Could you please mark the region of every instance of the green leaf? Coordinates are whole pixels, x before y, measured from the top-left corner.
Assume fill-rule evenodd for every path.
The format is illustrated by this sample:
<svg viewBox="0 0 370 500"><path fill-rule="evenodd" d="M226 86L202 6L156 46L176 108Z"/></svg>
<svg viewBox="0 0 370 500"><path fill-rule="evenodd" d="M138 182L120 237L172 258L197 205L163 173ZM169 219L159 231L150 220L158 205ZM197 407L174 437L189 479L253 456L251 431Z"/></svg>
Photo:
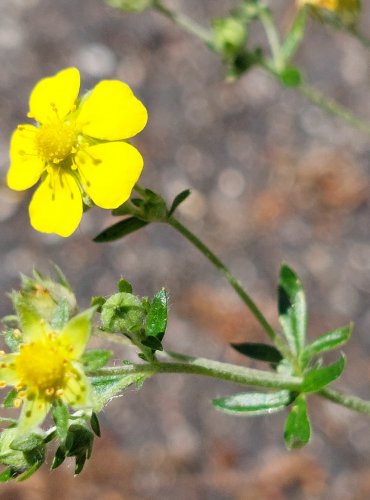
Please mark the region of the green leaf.
<svg viewBox="0 0 370 500"><path fill-rule="evenodd" d="M157 337L160 341L163 339L167 325L168 303L168 295L165 289L163 288L153 297L147 317L146 322L146 332L148 336Z"/></svg>
<svg viewBox="0 0 370 500"><path fill-rule="evenodd" d="M84 366L85 371L94 371L101 368L106 365L106 364L112 356L113 352L109 350L94 349L92 350L88 350L84 352L80 359Z"/></svg>
<svg viewBox="0 0 370 500"><path fill-rule="evenodd" d="M119 280L117 284L118 290L120 292L128 293L132 293L133 289L132 285L126 280L122 278L122 279Z"/></svg>
<svg viewBox="0 0 370 500"><path fill-rule="evenodd" d="M302 357L303 361L307 363L316 355L327 351L335 349L347 343L351 335L352 331L352 323L350 325L336 329L332 331L326 333L321 336L314 341L305 348Z"/></svg>
<svg viewBox="0 0 370 500"><path fill-rule="evenodd" d="M288 343L293 354L298 355L301 353L304 347L307 327L307 314L305 297L301 283L294 271L289 268L286 264L283 264L280 271L280 275L278 293L278 300L279 320Z"/></svg>
<svg viewBox="0 0 370 500"><path fill-rule="evenodd" d="M103 242L108 242L120 239L146 226L149 222L133 217L128 218L124 219L113 225L109 227L96 236L93 241L100 243Z"/></svg>
<svg viewBox="0 0 370 500"><path fill-rule="evenodd" d="M282 55L286 61L290 60L294 55L298 49L301 42L304 36L307 17L307 9L299 9L298 13L296 16L288 34L282 46Z"/></svg>
<svg viewBox="0 0 370 500"><path fill-rule="evenodd" d="M148 336L143 340L140 342L145 346L150 348L154 351L160 350L158 351L163 351L163 347L160 341L157 337L152 336Z"/></svg>
<svg viewBox="0 0 370 500"><path fill-rule="evenodd" d="M299 395L292 405L292 408L286 420L284 434L285 443L288 449L299 448L303 447L309 442L311 434L311 428L307 410L307 404L304 395Z"/></svg>
<svg viewBox="0 0 370 500"><path fill-rule="evenodd" d="M289 391L278 391L280 392L268 393L240 393L232 396L215 399L211 403L218 409L228 413L249 416L261 415L268 414L282 410L291 403L294 397Z"/></svg>
<svg viewBox="0 0 370 500"><path fill-rule="evenodd" d="M96 436L101 437L101 434L99 421L96 413L94 412L93 411L90 420L90 424L92 429Z"/></svg>
<svg viewBox="0 0 370 500"><path fill-rule="evenodd" d="M66 438L68 430L69 418L69 413L67 407L62 403L56 403L53 409L52 416L56 426L58 436L61 441L64 441Z"/></svg>
<svg viewBox="0 0 370 500"><path fill-rule="evenodd" d="M279 73L279 77L282 84L286 87L295 87L299 86L302 82L303 79L301 73L297 68L290 66L289 66L285 68Z"/></svg>
<svg viewBox="0 0 370 500"><path fill-rule="evenodd" d="M13 389L9 391L5 398L4 397L3 404L4 408L13 408L14 406L14 401L18 396L18 392L14 387Z"/></svg>
<svg viewBox="0 0 370 500"><path fill-rule="evenodd" d="M178 194L174 199L172 203L168 213L168 217L172 216L173 214L179 206L181 204L188 198L191 193L191 189L186 189Z"/></svg>
<svg viewBox="0 0 370 500"><path fill-rule="evenodd" d="M250 358L271 363L276 364L280 362L283 358L280 352L273 346L262 343L231 343L230 345L236 350L240 353Z"/></svg>
<svg viewBox="0 0 370 500"><path fill-rule="evenodd" d="M342 354L339 360L327 366L323 367L315 367L311 369L306 372L302 386L302 392L316 392L318 391L338 378L342 373L345 367L346 360L343 354Z"/></svg>

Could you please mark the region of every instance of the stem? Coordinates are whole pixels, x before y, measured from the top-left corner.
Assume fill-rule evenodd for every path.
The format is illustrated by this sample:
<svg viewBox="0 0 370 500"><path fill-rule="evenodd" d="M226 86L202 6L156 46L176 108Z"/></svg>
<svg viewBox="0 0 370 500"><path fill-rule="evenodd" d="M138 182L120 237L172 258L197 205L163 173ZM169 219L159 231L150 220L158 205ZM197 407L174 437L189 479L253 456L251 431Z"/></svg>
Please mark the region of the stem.
<svg viewBox="0 0 370 500"><path fill-rule="evenodd" d="M326 399L352 410L370 415L370 401L367 401L356 396L349 395L340 391L333 389L329 388L325 388L318 392L317 394Z"/></svg>
<svg viewBox="0 0 370 500"><path fill-rule="evenodd" d="M135 364L116 367L104 368L94 372L94 376L123 376L136 374L159 373L184 373L205 376L242 385L298 391L302 382L301 378L273 373L261 370L252 369L227 363L219 362L202 358L187 358L191 361L183 362L156 362L149 364Z"/></svg>
<svg viewBox="0 0 370 500"><path fill-rule="evenodd" d="M154 9L172 21L185 31L195 36L204 42L207 46L212 46L213 41L211 33L193 20L185 15L181 13L172 10L167 7L159 0L154 0L152 7Z"/></svg>
<svg viewBox="0 0 370 500"><path fill-rule="evenodd" d="M366 122L359 118L355 115L349 110L334 100L326 97L321 92L310 86L305 84L300 85L296 88L310 101L317 106L326 111L341 118L352 126L358 129L367 134L370 134L370 124Z"/></svg>
<svg viewBox="0 0 370 500"><path fill-rule="evenodd" d="M178 221L175 217L172 216L167 219L167 223L175 229L199 250L224 276L244 303L249 309L261 326L283 355L288 359L293 362L291 354L284 342L282 340L276 333L274 329L268 321L255 303L239 282L222 261L192 232Z"/></svg>
<svg viewBox="0 0 370 500"><path fill-rule="evenodd" d="M281 45L279 35L272 18L271 13L268 8L262 8L259 13L259 18L263 26L270 46L274 64L274 66L277 71L281 70L284 66L284 60L281 49Z"/></svg>

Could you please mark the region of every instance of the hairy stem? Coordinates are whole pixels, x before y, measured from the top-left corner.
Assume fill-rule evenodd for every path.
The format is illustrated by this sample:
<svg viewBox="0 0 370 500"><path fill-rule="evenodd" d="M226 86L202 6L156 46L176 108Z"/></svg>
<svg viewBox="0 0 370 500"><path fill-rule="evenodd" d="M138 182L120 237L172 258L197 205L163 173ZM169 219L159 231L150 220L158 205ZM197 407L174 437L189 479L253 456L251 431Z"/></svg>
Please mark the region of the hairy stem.
<svg viewBox="0 0 370 500"><path fill-rule="evenodd" d="M212 46L212 36L210 32L190 18L183 14L179 12L174 11L165 6L160 0L154 0L152 7L159 13L163 15L172 21L185 31L195 36L209 46Z"/></svg>
<svg viewBox="0 0 370 500"><path fill-rule="evenodd" d="M365 400L356 396L349 395L341 391L329 388L325 388L320 391L317 394L326 399L352 410L370 415L370 401Z"/></svg>
<svg viewBox="0 0 370 500"><path fill-rule="evenodd" d="M193 233L186 227L178 221L175 217L171 216L167 221L170 225L191 243L221 272L238 295L251 312L261 326L283 355L288 359L292 361L292 356L288 348L281 338L277 334L272 326L267 320L261 311L250 296L241 285L234 275L230 271L222 261Z"/></svg>
<svg viewBox="0 0 370 500"><path fill-rule="evenodd" d="M281 389L285 389L294 391L299 390L302 382L301 378L278 374L273 372L264 371L206 359L204 358L191 358L187 357L187 362L155 362L148 364L134 364L117 367L104 368L99 370L92 375L97 376L122 376L136 374L144 374L152 372L157 373L179 373L199 375L227 381L241 385L269 388Z"/></svg>

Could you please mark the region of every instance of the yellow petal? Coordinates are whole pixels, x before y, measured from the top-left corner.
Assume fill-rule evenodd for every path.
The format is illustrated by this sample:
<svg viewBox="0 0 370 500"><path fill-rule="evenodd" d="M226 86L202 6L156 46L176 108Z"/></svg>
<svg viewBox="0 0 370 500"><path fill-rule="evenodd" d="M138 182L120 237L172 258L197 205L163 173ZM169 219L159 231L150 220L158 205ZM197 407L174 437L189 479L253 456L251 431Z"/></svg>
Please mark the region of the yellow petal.
<svg viewBox="0 0 370 500"><path fill-rule="evenodd" d="M42 423L46 416L51 406L50 404L43 399L36 396L32 399L24 399L23 405L17 428L17 434L22 435L27 433Z"/></svg>
<svg viewBox="0 0 370 500"><path fill-rule="evenodd" d="M83 210L81 194L78 186L73 176L61 170L58 172L56 168L45 178L34 194L29 207L29 211L31 224L37 231L48 233L55 233L64 237L70 236L75 230L79 224L81 219Z"/></svg>
<svg viewBox="0 0 370 500"><path fill-rule="evenodd" d="M8 186L12 189L17 190L24 190L34 185L39 179L45 167L43 159L38 156L35 144L35 139L38 129L34 126L25 124L19 126L14 132L11 139L10 148L10 156L11 164L8 172L7 179Z"/></svg>
<svg viewBox="0 0 370 500"><path fill-rule="evenodd" d="M99 83L86 98L81 105L81 109L77 121L80 125L83 133L94 138L111 141L124 139L132 137L141 131L145 126L147 122L147 111L143 104L136 98L129 87L122 82L115 80L106 80Z"/></svg>
<svg viewBox="0 0 370 500"><path fill-rule="evenodd" d="M106 143L93 146L79 152L75 158L84 188L95 204L102 208L111 209L118 207L128 199L134 186L138 179L143 167L143 159L138 150L129 144L121 142L115 142L111 143Z"/></svg>
<svg viewBox="0 0 370 500"><path fill-rule="evenodd" d="M0 357L0 383L6 383L6 385L15 385L19 382L17 374L15 368L15 361L18 354L6 354Z"/></svg>
<svg viewBox="0 0 370 500"><path fill-rule="evenodd" d="M61 71L54 76L43 79L37 83L32 92L30 97L29 104L30 109L29 116L35 119L42 124L52 121L59 117L61 119L65 118L68 113L73 110L78 96L80 85L80 76L79 71L75 68L68 68Z"/></svg>
<svg viewBox="0 0 370 500"><path fill-rule="evenodd" d="M69 405L74 408L91 406L92 408L93 404L91 398L92 396L90 386L86 376L81 368L75 362L74 367L74 372L68 377L66 385L63 391L63 400Z"/></svg>
<svg viewBox="0 0 370 500"><path fill-rule="evenodd" d="M60 334L59 338L62 344L64 344L70 348L70 359L78 359L82 354L89 339L91 328L91 323L92 317L95 311L95 308L91 308L75 316L69 321Z"/></svg>

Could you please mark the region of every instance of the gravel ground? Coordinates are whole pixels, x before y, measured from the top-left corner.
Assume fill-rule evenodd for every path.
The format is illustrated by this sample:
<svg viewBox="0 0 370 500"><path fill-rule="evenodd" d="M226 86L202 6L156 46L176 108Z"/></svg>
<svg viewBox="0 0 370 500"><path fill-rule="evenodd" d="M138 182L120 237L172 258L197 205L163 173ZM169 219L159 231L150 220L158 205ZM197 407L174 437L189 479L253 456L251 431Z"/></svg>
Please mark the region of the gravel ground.
<svg viewBox="0 0 370 500"><path fill-rule="evenodd" d="M12 129L26 117L28 95L36 80L73 64L80 68L85 89L103 78L118 78L130 84L149 109L150 122L134 142L146 159L142 183L170 197L190 186L194 194L179 212L180 217L228 263L275 324L275 290L279 264L285 259L301 276L308 292L311 337L355 319L355 333L346 350L349 365L340 386L369 398L370 315L368 311L370 280L369 138L310 105L297 92L284 90L258 69L233 84L224 82L224 70L214 54L156 14L122 15L97 0L0 0L0 164L3 175L7 171L8 142ZM103 437L84 473L73 481L70 466L50 474L45 469L24 485L14 484L2 486L0 499L163 499L262 500L334 498L341 500L370 498L370 425L366 418L312 397L310 407L315 433L311 443L302 452L285 452L282 435L284 415L275 415L261 419L239 419L214 412L208 399L233 392L234 388L222 383L181 376L162 376L148 382L139 393L132 390L109 405L103 415ZM19 273L29 274L33 266L47 272L51 260L59 264L69 277L84 307L92 295L112 293L120 275L133 282L138 293L149 295L164 285L171 293L171 317L166 346L183 352L242 363L246 362L227 346L229 341L263 340L263 334L228 287L200 255L169 228L153 225L120 242L102 246L90 240L114 219L108 213L95 208L85 215L79 231L67 240L34 232L29 225L27 213L28 194L10 193L4 183L0 186L1 259L0 280L4 292L0 300L0 314L9 313L9 301L4 293L17 286ZM370 121L369 78L369 53L348 37L311 22L307 39L296 58L313 84ZM225 14L236 2L222 0L170 2L200 21ZM271 2L284 28L294 13L293 2L278 0ZM362 28L365 33L370 30L370 7L366 5Z"/></svg>

